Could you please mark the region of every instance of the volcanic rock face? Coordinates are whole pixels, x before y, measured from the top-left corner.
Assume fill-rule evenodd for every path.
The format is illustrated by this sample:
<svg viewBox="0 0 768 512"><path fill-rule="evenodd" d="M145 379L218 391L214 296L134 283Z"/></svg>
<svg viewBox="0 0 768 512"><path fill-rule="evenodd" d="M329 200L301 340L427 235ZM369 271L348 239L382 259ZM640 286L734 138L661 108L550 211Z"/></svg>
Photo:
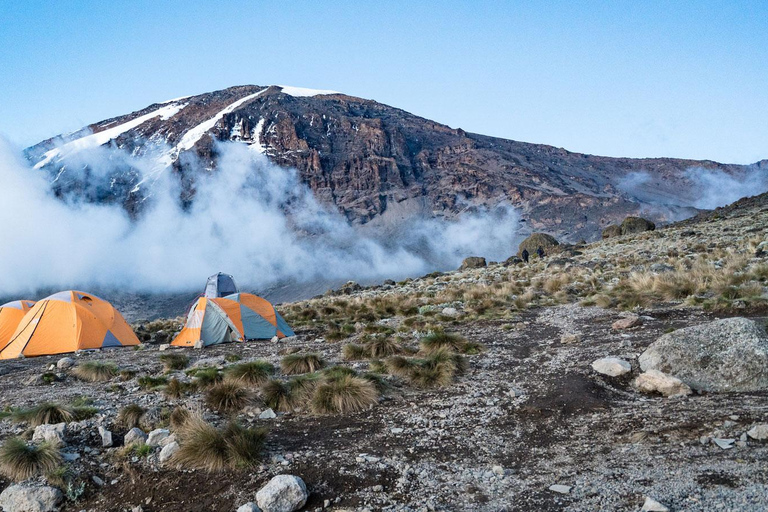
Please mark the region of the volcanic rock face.
<svg viewBox="0 0 768 512"><path fill-rule="evenodd" d="M216 141L243 142L281 166L297 168L301 178L322 202L335 206L352 223L363 224L386 217L389 211L451 216L471 206L492 206L506 201L524 213L528 229L546 231L566 241L598 237L601 229L649 205L649 198L675 197L675 209L695 213L685 206L685 170L696 167L739 173L746 167L673 159L625 159L581 155L556 148L466 133L377 102L335 93L276 86L241 86L153 105L133 113L94 124L75 134L48 140L26 150L34 167L48 169L56 195L70 200L121 204L133 216L141 213L151 177L170 166L182 185L181 201L194 201L195 169L216 169L218 159ZM111 156L107 171L78 158L84 148L96 148L107 143L121 149L126 158ZM643 191L642 200L621 191L622 180L636 171L646 173L655 188ZM135 156L151 156L138 165ZM651 217L656 221L666 220L661 213Z"/></svg>

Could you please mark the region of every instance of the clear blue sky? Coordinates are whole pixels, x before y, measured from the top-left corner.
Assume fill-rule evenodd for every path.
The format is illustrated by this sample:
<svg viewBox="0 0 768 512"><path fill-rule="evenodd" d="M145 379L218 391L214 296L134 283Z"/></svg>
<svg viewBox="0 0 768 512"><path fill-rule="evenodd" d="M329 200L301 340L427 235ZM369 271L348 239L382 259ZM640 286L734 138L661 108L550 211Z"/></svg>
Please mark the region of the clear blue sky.
<svg viewBox="0 0 768 512"><path fill-rule="evenodd" d="M768 1L703 1L505 2L465 1L209 1L62 1L7 0L0 3L0 133L20 146L170 98L244 84L284 84L334 90L383 102L467 131L563 147L576 151L615 156L675 156L745 163L768 157Z"/></svg>

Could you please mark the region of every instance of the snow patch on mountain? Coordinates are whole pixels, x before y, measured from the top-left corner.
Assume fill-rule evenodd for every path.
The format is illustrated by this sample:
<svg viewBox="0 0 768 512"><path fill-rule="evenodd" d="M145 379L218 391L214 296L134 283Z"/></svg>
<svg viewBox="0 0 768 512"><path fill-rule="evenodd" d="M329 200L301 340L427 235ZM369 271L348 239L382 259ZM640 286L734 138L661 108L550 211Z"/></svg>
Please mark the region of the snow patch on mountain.
<svg viewBox="0 0 768 512"><path fill-rule="evenodd" d="M217 113L216 115L192 128L183 135L181 141L169 152L163 155L159 161L162 167L166 167L172 164L181 152L193 148L196 143L226 115L232 112L244 104L254 99L263 93L268 89L266 88L252 94L244 97L236 101Z"/></svg>
<svg viewBox="0 0 768 512"><path fill-rule="evenodd" d="M126 132L137 127L155 117L159 117L163 120L167 120L175 115L187 105L185 104L172 104L111 128L76 139L43 154L43 159L34 166L35 169L39 169L51 162L54 158L59 157L63 158L83 150L101 146L116 138Z"/></svg>
<svg viewBox="0 0 768 512"><path fill-rule="evenodd" d="M311 97L321 95L342 94L337 91L327 90L318 90L314 89L297 87L289 86L278 85L278 87L281 87L283 93L296 97Z"/></svg>

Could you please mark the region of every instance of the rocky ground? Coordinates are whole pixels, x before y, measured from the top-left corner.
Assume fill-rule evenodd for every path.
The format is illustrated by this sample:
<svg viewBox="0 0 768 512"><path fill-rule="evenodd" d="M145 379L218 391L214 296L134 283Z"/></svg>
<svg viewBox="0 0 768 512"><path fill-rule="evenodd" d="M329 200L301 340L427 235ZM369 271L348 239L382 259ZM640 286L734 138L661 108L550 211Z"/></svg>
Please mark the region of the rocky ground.
<svg viewBox="0 0 768 512"><path fill-rule="evenodd" d="M71 482L85 484L81 494L70 488L60 510L231 511L250 501L274 475L289 474L303 478L309 493L305 510L641 510L768 510L768 475L765 471L768 443L754 428L768 422L768 389L737 393L699 391L670 397L640 391L633 382L642 372L637 359L656 339L684 328L734 316L751 318L759 327L766 324L765 260L760 243L766 240L765 205L759 202L669 229L606 240L525 265L510 262L369 288L347 287L346 291L283 307L286 315L297 329L297 336L275 343L267 341L194 349L166 349L153 338L139 350L116 349L73 355L76 364L96 360L115 362L126 373L105 383L86 383L75 378L69 369L50 369L62 356L7 361L0 365L0 403L7 408L24 408L46 401L89 403L99 411L92 418L67 424L63 450ZM121 449L127 430L115 423L119 409L134 402L147 409L144 431L168 427L168 415L178 404L201 412L209 422L220 423L224 418L207 409L199 392L174 399L139 386L139 377L163 375L162 353L186 353L192 366L228 366L234 358L268 361L278 366L286 351L318 352L330 363L366 371L375 361L345 361L342 347L369 334L397 337L404 346L413 346L435 325L486 347L480 354L466 355L468 370L446 387L419 389L394 376L385 376L390 387L373 407L357 413L320 415L301 410L275 414L257 401L237 414L242 423L270 429L260 466L214 473L180 467L171 459L159 462L168 439L141 453ZM620 358L632 367L628 373L613 377L597 372L591 363L606 356ZM0 420L0 440L31 432L27 424ZM112 431L114 447L103 447L99 427ZM183 369L165 376L191 380ZM766 377L758 368L754 382Z"/></svg>

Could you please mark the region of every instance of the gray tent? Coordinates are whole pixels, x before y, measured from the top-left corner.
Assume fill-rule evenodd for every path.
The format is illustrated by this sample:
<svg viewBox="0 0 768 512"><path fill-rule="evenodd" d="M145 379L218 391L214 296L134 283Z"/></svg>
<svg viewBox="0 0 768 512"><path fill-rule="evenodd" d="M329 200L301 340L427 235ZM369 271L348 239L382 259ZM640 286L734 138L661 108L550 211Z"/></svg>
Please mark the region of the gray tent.
<svg viewBox="0 0 768 512"><path fill-rule="evenodd" d="M228 295L239 293L239 290L234 280L233 276L220 272L208 278L205 290L204 297L209 298L215 298L224 297Z"/></svg>

